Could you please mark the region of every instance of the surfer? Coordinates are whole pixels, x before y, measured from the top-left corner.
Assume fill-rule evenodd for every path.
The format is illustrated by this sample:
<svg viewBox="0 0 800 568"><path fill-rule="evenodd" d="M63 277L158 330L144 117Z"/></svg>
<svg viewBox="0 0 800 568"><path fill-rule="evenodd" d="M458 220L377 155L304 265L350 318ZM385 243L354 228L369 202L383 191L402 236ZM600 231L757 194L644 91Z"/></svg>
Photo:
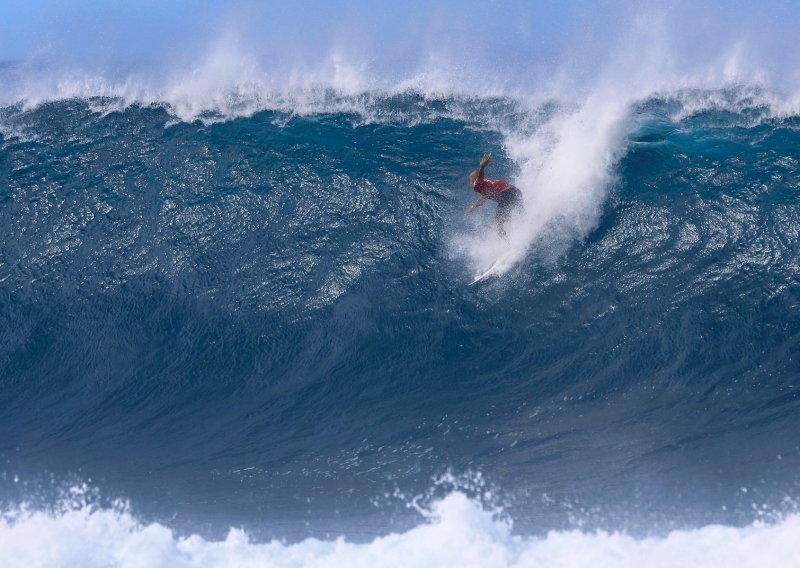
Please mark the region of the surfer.
<svg viewBox="0 0 800 568"><path fill-rule="evenodd" d="M493 180L484 178L485 170L492 158L487 153L481 159L479 169L469 173L470 184L480 197L466 209L465 216L469 215L474 209L482 205L488 200L497 201L497 207L495 215L495 227L500 237L507 242L509 240L503 224L509 220L513 212L522 206L522 194L518 188L504 180Z"/></svg>

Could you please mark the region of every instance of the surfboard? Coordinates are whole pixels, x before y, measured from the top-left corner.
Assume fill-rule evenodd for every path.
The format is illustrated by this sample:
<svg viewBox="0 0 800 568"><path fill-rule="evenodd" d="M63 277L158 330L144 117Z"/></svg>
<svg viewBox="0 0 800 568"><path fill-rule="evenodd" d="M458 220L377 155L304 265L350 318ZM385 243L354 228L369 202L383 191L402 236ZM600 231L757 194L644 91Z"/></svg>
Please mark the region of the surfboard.
<svg viewBox="0 0 800 568"><path fill-rule="evenodd" d="M509 257L511 253L507 252L499 257L487 270L476 277L468 286L471 286L487 279L493 276L498 275L499 269L503 267L505 262Z"/></svg>

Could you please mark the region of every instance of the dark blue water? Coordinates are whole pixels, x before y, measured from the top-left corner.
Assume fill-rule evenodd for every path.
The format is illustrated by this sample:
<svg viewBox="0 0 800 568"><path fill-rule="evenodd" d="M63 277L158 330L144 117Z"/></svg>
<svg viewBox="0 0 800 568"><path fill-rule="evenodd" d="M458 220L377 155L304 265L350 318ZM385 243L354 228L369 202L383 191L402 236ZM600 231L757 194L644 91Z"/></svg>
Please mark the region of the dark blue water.
<svg viewBox="0 0 800 568"><path fill-rule="evenodd" d="M240 119L176 121L166 106L114 106L113 99L72 100L0 109L0 451L4 476L0 494L6 502L51 498L60 484L87 479L105 495L129 498L138 515L184 530L219 535L235 524L262 538L377 534L418 523L405 497L439 491L432 479L451 471L480 498L503 504L520 532L538 533L575 524L645 532L717 522L743 524L759 516L753 504L773 510L798 493L800 458L800 176L797 172L800 118L774 116L757 104L676 115L680 102L652 98L629 110L620 159L610 164L612 179L593 229L556 244L545 234L531 242L525 259L502 277L468 288L473 273L457 246L463 234L477 231L462 216L472 196L466 177L484 151L493 151L492 175L514 179L520 170L505 151L507 128L530 133L559 107L553 102L530 113L508 99L431 99L411 94L373 100L373 113L322 112L305 115L264 111ZM492 232L488 215L479 231Z"/></svg>

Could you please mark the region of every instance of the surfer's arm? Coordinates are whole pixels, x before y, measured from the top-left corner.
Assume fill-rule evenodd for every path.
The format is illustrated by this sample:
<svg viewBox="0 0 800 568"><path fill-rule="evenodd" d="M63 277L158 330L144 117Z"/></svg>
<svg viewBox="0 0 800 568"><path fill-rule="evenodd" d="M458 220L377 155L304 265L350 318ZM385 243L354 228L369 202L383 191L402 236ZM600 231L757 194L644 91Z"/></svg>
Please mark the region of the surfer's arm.
<svg viewBox="0 0 800 568"><path fill-rule="evenodd" d="M480 165L477 176L477 184L481 184L484 180L485 169L488 165L490 161L490 156L485 153L480 162Z"/></svg>
<svg viewBox="0 0 800 568"><path fill-rule="evenodd" d="M468 207L465 213L465 216L469 215L474 209L480 206L485 202L487 198L482 195L480 196L479 196L477 200Z"/></svg>
<svg viewBox="0 0 800 568"><path fill-rule="evenodd" d="M490 161L490 156L485 153L480 162L479 169L471 172L469 178L470 182L473 186L481 184L484 180L485 170L488 165Z"/></svg>

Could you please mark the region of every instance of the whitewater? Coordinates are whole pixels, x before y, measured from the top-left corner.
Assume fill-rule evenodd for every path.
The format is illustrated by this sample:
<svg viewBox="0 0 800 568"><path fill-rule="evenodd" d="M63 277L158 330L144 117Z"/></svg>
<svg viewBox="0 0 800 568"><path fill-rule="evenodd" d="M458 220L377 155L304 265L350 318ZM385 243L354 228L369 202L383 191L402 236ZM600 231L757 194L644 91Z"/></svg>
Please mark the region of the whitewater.
<svg viewBox="0 0 800 568"><path fill-rule="evenodd" d="M496 520L461 493L453 493L435 505L429 513L430 521L400 534L389 534L364 544L349 543L343 537L333 541L310 539L294 544L281 542L251 543L243 530L231 529L224 541L208 541L196 535L178 539L169 528L159 524L143 525L123 510L93 510L89 506L52 517L43 513L21 514L11 522L5 521L0 529L0 556L5 566L71 565L92 566L405 566L529 567L640 566L668 567L682 565L723 566L793 566L797 559L796 535L800 527L800 519L795 515L773 524L758 523L742 528L713 525L694 530L676 530L661 538L635 539L625 534L604 532L584 533L578 530L559 532L553 531L541 538L514 536L508 523ZM34 546L44 535L48 540L46 554Z"/></svg>
<svg viewBox="0 0 800 568"><path fill-rule="evenodd" d="M406 26L415 10L397 20L408 40L369 38L368 16L342 15L331 45L292 44L288 28L263 35L245 22L266 21L260 7L238 2L237 11L196 50L146 62L81 60L38 55L0 65L0 428L0 564L12 566L800 566L798 491L800 404L800 199L800 82L779 40L792 25L755 13L738 34L722 9L637 10L593 36L590 25L560 53L530 49L522 20L513 28L510 14L486 17L487 30L512 30L484 46L448 35L470 27L446 6L432 12L430 28ZM525 208L508 224L509 244L494 234L490 204L466 219L463 212L474 199L467 177L485 151L493 154L487 177L507 179L522 190ZM509 251L499 275L471 288L471 279Z"/></svg>

